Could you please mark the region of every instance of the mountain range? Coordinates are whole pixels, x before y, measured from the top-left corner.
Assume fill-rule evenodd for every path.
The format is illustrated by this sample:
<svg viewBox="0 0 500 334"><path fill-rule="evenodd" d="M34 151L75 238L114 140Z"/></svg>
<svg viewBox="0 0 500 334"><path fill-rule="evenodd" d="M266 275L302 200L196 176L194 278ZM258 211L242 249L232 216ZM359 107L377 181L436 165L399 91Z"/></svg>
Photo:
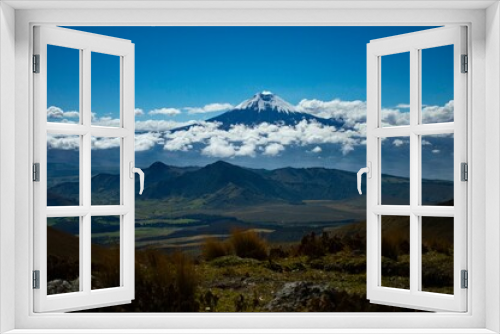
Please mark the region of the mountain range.
<svg viewBox="0 0 500 334"><path fill-rule="evenodd" d="M359 198L356 188L356 173L334 169L318 168L283 168L271 170L245 168L222 161L218 161L203 167L182 167L170 166L158 161L144 169L145 177L145 189L142 196L136 196L137 200L165 200L171 198L190 200L202 200L206 207L219 208L252 205L266 203L279 203L300 204L306 200L342 200ZM109 174L100 174L93 176L91 183L93 204L107 204L110 199L119 198L119 175ZM409 179L387 175L382 175L383 204L405 204L409 197ZM68 205L77 203L79 187L77 182L63 182L48 189L48 205ZM453 183L446 181L422 180L426 190L424 203L440 203L450 199L450 194L453 194Z"/></svg>

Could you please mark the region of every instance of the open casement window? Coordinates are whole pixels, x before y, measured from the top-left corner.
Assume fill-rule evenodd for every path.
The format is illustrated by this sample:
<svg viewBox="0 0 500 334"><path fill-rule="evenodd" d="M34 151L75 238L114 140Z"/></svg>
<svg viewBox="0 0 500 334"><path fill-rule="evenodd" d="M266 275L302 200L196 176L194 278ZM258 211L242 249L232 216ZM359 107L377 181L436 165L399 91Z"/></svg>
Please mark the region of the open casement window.
<svg viewBox="0 0 500 334"><path fill-rule="evenodd" d="M434 311L452 311L463 312L467 310L467 290L461 285L467 269L467 217L467 183L463 177L466 172L467 154L466 120L467 106L467 68L466 27L444 27L371 41L367 46L367 248L367 298L373 303ZM404 71L409 73L408 93L409 99L407 118L396 123L387 121L388 113L383 100L391 90L386 79L390 77L391 63L395 56L407 57L407 67ZM444 61L442 53L434 53L437 49L444 50L449 49L450 89L454 96L448 105L447 114L439 116L437 108L429 107L425 99L430 93L426 86L432 78L432 71L425 67L433 62L439 66ZM449 164L450 200L444 203L433 203L433 180L427 177L428 172L440 168L440 164L430 161L427 151L432 142L451 147L449 156L442 161ZM390 160L384 152L387 142L396 147L407 143L407 155L392 157L393 162L404 159L410 160L400 165L407 171L400 171L401 178L391 177L397 172L386 170ZM451 260L443 264L442 272L428 272L427 262L440 255L431 249L443 245ZM408 196L391 197L390 182L406 182L408 186ZM432 280L449 280L448 289L432 288ZM399 271L398 276L408 276L406 281L397 281L393 271ZM451 240L451 247L439 238ZM439 153L440 149L434 149L432 153ZM398 243L393 240L399 238L403 239ZM389 182L381 182L386 176ZM441 54L437 60L435 54Z"/></svg>
<svg viewBox="0 0 500 334"><path fill-rule="evenodd" d="M134 172L140 172L134 169L134 45L130 41L60 28L43 26L34 28L33 80L34 84L34 269L33 273L34 311L40 312L80 310L118 304L129 303L134 297ZM48 94L57 94L63 90L53 89L53 85L72 85L75 89L73 111L68 112L48 105ZM98 124L91 92L102 99L115 99L116 107L114 121L103 116ZM106 155L115 158L115 163L112 167L114 174L100 174L109 178L107 183L94 181L96 160ZM96 91L92 86L100 79L101 83L97 88L104 89L112 85L114 94ZM50 191L51 186L63 188L65 196L54 196ZM115 149L104 152L93 150L100 145L107 145ZM54 75L66 75L67 81L56 81ZM112 59L103 65L98 63L104 56ZM107 187L115 189L102 195L98 192ZM53 263L66 269L55 273ZM60 100L68 102L68 96L59 96ZM115 71L113 81L108 71ZM58 148L58 154L54 154L53 146ZM72 121L62 121L66 115ZM106 246L102 246L101 240L107 240ZM110 120L109 125L102 120Z"/></svg>

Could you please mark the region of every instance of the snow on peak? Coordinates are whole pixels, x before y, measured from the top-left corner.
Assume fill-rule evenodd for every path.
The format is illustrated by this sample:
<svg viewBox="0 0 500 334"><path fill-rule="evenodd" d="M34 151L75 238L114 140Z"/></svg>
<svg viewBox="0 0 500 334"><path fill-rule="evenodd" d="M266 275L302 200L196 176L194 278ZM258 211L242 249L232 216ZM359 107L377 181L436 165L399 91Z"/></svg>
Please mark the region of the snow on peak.
<svg viewBox="0 0 500 334"><path fill-rule="evenodd" d="M296 107L287 102L278 96L269 91L264 90L260 93L255 94L252 98L241 103L234 108L237 109L257 109L259 112L266 109L271 109L288 114L297 112Z"/></svg>

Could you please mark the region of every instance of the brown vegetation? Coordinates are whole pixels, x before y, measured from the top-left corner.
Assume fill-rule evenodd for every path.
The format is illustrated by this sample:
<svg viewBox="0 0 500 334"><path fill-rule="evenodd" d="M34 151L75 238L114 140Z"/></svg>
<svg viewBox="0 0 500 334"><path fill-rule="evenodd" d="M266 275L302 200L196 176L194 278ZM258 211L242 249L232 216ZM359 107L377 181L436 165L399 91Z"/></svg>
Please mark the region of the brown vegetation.
<svg viewBox="0 0 500 334"><path fill-rule="evenodd" d="M219 240L219 239L212 237L208 237L205 241L202 246L202 255L205 260L209 261L219 257L223 257L232 253L232 249L230 244L228 242Z"/></svg>
<svg viewBox="0 0 500 334"><path fill-rule="evenodd" d="M89 312L211 312L310 311L326 312L396 311L401 309L383 307L369 303L365 297L366 277L366 268L364 223L360 223L357 228L350 226L343 229L326 231L321 234L309 233L298 243L268 245L257 232L246 230L234 230L227 240L206 239L203 248L202 257L196 260L190 256L180 253L168 254L159 250L136 250L135 280L135 300L128 304L94 310ZM453 260L449 242L439 244L439 238L428 238L423 256L423 286L425 290L451 294L453 281ZM397 231L403 226L396 221L383 232L387 236L383 242L384 252L382 273L394 286L403 287L408 282L401 278L407 273L409 263L407 242L404 231ZM115 264L117 248L94 246L99 256L93 258L96 279L100 286L114 284L119 277L114 268L118 268ZM54 273L64 274L64 270L73 257L78 255L76 250L72 257L63 258L61 253L48 255L57 260L52 262Z"/></svg>
<svg viewBox="0 0 500 334"><path fill-rule="evenodd" d="M251 258L259 260L267 259L267 245L264 239L261 238L256 232L252 231L236 230L232 230L229 240L232 246L236 255L243 258Z"/></svg>
<svg viewBox="0 0 500 334"><path fill-rule="evenodd" d="M235 229L231 233L229 239L224 241L214 238L207 238L202 247L202 255L205 260L210 261L214 259L234 254L242 258L250 258L260 260L265 260L268 256L267 248L268 248L266 241L262 238L255 231Z"/></svg>

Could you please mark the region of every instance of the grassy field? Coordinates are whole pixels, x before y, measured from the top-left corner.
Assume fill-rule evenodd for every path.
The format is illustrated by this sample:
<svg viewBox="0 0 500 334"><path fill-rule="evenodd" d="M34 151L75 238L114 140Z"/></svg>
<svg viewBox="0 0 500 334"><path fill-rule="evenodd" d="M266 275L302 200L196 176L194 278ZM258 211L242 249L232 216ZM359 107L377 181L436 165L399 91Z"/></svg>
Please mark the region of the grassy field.
<svg viewBox="0 0 500 334"><path fill-rule="evenodd" d="M234 230L228 235L202 235L180 241L185 245L192 244L202 251L198 255L178 246L177 251L146 248L136 250L136 298L131 304L99 309L100 312L414 312L410 310L371 304L366 298L366 266L364 222L331 229L323 234L306 233L299 242L273 243L265 240L263 231L249 230ZM423 275L423 290L444 293L453 293L453 252L445 241L438 243L434 240L425 244L422 257ZM388 256L382 258L382 285L400 288L408 288L409 259L404 238L383 240ZM117 273L113 248L98 246L98 256L93 257L95 280L99 286L105 286L117 281ZM61 244L59 249L50 248L59 258L77 252L77 244L59 232L48 235L61 241L51 240L51 245ZM386 228L398 235L405 235L397 230L402 225L396 219ZM53 264L51 268L71 261L67 259Z"/></svg>
<svg viewBox="0 0 500 334"><path fill-rule="evenodd" d="M198 199L190 201L180 198L173 198L161 200L136 201L136 219L137 223L152 223L156 222L163 223L167 220L173 224L181 224L180 219L188 219L187 223L193 223L193 218L184 218L197 214L212 216L219 216L232 217L238 220L253 223L265 223L269 224L282 223L310 223L313 221L331 221L333 216L337 220L357 220L365 218L365 211L366 201L356 199L347 201L329 200L311 200L305 201L300 205L283 202L277 202L264 204L227 207L221 209L207 208L204 204L202 199Z"/></svg>

